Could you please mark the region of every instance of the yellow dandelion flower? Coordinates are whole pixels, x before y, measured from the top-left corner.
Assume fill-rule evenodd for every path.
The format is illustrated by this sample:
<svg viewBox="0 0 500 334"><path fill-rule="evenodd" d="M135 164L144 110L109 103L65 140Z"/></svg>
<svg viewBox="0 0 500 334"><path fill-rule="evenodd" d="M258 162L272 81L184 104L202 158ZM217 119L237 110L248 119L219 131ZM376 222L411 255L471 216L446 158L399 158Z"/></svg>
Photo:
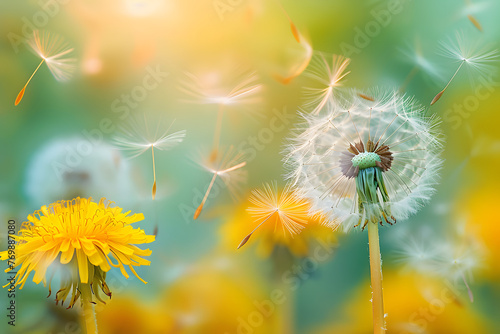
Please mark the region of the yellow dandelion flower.
<svg viewBox="0 0 500 334"><path fill-rule="evenodd" d="M18 235L15 236L16 244L14 248L0 253L0 260L9 260L9 267L6 272L15 270L15 285L22 289L32 271L34 274L33 281L38 284L43 281L45 286L47 279L47 269L52 265L64 270L61 289L56 293L56 303L65 301L71 292L71 299L68 308L72 307L81 296L83 311L91 307L93 293L98 301L103 302L99 294L99 289L111 298L111 293L105 281L107 272L113 267L118 267L123 275L129 278L125 265L142 281L135 271L134 266L147 265L151 262L141 257L150 255L152 251L139 249L136 245L154 241L155 237L148 235L141 229L134 229L131 224L145 219L143 214L134 214L129 216L130 211L123 213L120 207L110 207L108 202L103 198L97 204L90 199L78 198L69 201L61 201L45 206L27 217L28 221L23 223ZM87 322L88 333L92 330Z"/></svg>

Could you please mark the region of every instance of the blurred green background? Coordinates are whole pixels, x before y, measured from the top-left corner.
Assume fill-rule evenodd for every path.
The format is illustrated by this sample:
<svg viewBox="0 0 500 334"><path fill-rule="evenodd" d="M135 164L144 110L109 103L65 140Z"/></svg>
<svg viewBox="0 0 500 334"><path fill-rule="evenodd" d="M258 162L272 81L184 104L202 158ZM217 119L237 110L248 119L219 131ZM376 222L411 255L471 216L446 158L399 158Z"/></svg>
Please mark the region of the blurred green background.
<svg viewBox="0 0 500 334"><path fill-rule="evenodd" d="M278 247L269 257L257 254L258 233L245 248L235 251L239 241L255 226L245 213L249 191L275 179L283 187L282 147L298 119L297 111L304 101L301 93L311 82L296 69L307 63L306 44L317 52L346 55L352 59L344 86L355 88L399 88L425 105L445 86L457 65L440 54L440 43L462 32L467 40L497 48L500 34L499 1L322 1L206 0L126 0L82 1L32 0L20 2L4 1L0 3L0 131L1 145L0 184L1 250L6 247L7 219L15 219L19 227L28 214L53 201L80 196L105 197L127 210L144 213L146 219L138 225L151 234L158 227L157 241L152 244L151 267L139 267L139 274L149 283L145 285L133 277L126 280L117 273L109 275L114 299L97 313L102 333L368 333L371 329L367 235L357 231L344 235L331 231L337 242L325 260L313 259L314 251L332 237L324 231L309 240L311 254L297 257ZM500 155L498 75L493 72L485 94L476 94L481 81L474 82L463 72L459 74L441 100L428 111L442 117L442 129L446 136L442 181L431 204L407 221L381 229L381 236L389 333L499 333L500 272L497 259L500 220L497 215ZM180 90L190 73L225 91L237 85L245 71L255 71L261 88L253 100L226 106L220 144L252 152L245 168L249 177L234 200L225 187L210 197L198 221L191 218L212 176L197 164L210 152L218 108ZM438 275L413 273L396 258L411 235L434 235L437 242L459 235L481 246L476 265L467 281L475 296L471 304L463 281L450 282ZM17 325L13 329L1 315L0 332L25 333L79 333L78 313L55 306L52 298L46 299L46 288L29 282L17 295ZM170 151L156 151L157 199L151 200L152 169L149 152L132 160L114 148L112 140L131 116L145 114L149 123L167 128L175 119L171 131L187 130L186 140ZM23 101L14 108L15 97L40 61L22 41L35 29L62 35L74 49L78 69L70 82L57 82L45 66L41 67L27 88ZM54 160L63 163L82 141L91 146L90 153L80 154L68 175L58 178ZM435 304L428 292L447 288L451 283L456 299L452 303ZM277 114L285 115L285 128L262 141L262 132ZM287 297L283 303L266 304L277 288ZM246 223L235 237L224 227L237 221ZM144 89L144 79L158 72L156 88ZM287 14L301 33L302 45L294 39ZM5 310L7 291L0 291L1 309ZM482 31L473 25L470 15L481 24ZM281 274L293 271L285 281ZM410 325L420 320L421 328ZM294 77L284 84L283 77ZM133 98L127 107L127 95ZM198 93L196 86L187 87Z"/></svg>

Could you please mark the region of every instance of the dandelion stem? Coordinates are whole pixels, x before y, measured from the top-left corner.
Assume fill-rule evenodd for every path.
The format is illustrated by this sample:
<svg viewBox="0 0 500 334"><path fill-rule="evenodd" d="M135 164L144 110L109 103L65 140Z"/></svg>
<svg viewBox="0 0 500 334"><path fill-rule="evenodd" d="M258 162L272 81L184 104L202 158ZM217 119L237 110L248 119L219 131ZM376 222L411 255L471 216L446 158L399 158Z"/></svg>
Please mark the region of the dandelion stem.
<svg viewBox="0 0 500 334"><path fill-rule="evenodd" d="M197 219L200 214L207 199L211 189L212 188L216 178L218 174L218 172L215 172L210 183L208 188L203 199L201 203L195 212L194 217L194 219Z"/></svg>
<svg viewBox="0 0 500 334"><path fill-rule="evenodd" d="M155 199L156 191L156 180L155 165L154 148L153 144L152 146L151 144L152 154L152 159L153 171L153 175L154 181L152 191L152 197L153 201Z"/></svg>
<svg viewBox="0 0 500 334"><path fill-rule="evenodd" d="M94 307L92 303L91 293L91 289L89 284L82 284L81 287L82 304L83 312L83 316L85 320L86 334L96 334L98 333L97 329L97 325Z"/></svg>
<svg viewBox="0 0 500 334"><path fill-rule="evenodd" d="M372 294L373 318L374 334L381 334L385 333L385 324L383 300L382 277L381 256L380 252L378 228L378 224L369 222L368 226L369 246L370 265Z"/></svg>
<svg viewBox="0 0 500 334"><path fill-rule="evenodd" d="M42 59L42 60L37 67L28 80L21 90L16 98L15 103L16 107L19 104L22 99L24 95L25 90L27 86L30 82L33 77L43 63L44 63L45 59Z"/></svg>
<svg viewBox="0 0 500 334"><path fill-rule="evenodd" d="M294 294L292 290L287 287L286 280L282 280L282 291L286 291L285 293L286 298L283 306L281 311L279 325L280 325L277 332L282 333L293 334L295 333L295 329L293 325L294 317Z"/></svg>

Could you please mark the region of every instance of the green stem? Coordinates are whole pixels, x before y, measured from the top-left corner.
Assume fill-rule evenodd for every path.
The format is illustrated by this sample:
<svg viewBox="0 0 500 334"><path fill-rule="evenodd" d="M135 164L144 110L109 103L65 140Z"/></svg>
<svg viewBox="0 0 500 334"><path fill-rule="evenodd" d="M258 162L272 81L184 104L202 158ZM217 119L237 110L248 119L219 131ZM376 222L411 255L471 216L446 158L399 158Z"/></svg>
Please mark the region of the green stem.
<svg viewBox="0 0 500 334"><path fill-rule="evenodd" d="M383 300L382 273L381 260L381 256L379 242L378 223L368 222L368 228L369 244L370 264L372 295L373 317L374 334L384 334L386 330L385 327L385 322Z"/></svg>
<svg viewBox="0 0 500 334"><path fill-rule="evenodd" d="M91 289L89 284L81 284L80 289L81 287L81 297L83 312L83 316L85 320L86 334L96 334L98 333L95 313L94 306L92 302Z"/></svg>

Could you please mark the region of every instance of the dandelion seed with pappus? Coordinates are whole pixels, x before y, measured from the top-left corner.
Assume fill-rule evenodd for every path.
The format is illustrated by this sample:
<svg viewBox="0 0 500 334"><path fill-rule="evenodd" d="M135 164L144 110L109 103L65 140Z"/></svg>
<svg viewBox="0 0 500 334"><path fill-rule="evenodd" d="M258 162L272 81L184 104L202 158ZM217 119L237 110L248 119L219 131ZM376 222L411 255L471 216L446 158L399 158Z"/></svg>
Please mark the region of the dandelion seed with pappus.
<svg viewBox="0 0 500 334"><path fill-rule="evenodd" d="M57 81L68 81L76 67L74 58L68 58L68 56L73 50L60 36L46 32L42 33L38 31L33 31L33 38L28 43L34 53L42 59L37 67L16 97L15 103L16 107L21 101L24 95L26 89L31 80L44 62Z"/></svg>
<svg viewBox="0 0 500 334"><path fill-rule="evenodd" d="M262 189L257 189L253 191L249 201L254 205L246 210L260 223L254 230L247 235L240 243L237 248L241 248L247 242L254 232L266 222L276 229L282 230L283 234L292 236L300 233L307 223L310 217L309 212L310 206L308 202L302 198L301 199L289 184L279 193L276 182L269 184L265 184Z"/></svg>
<svg viewBox="0 0 500 334"><path fill-rule="evenodd" d="M460 71L462 67L468 71L470 81L474 82L477 76L484 77L496 71L494 63L498 61L498 50L482 46L478 40L467 39L467 37L462 33L457 32L455 40L450 38L448 41L442 43L442 54L458 63L458 67L455 72L442 91L439 92L433 99L430 104L431 105L435 104L441 97Z"/></svg>
<svg viewBox="0 0 500 334"><path fill-rule="evenodd" d="M28 221L23 224L16 238L16 258L14 266L17 270L15 285L22 289L31 273L34 272L33 281L38 284L43 281L44 286L47 282L47 271L52 264L58 264L65 272L62 285L56 294L56 303L64 303L71 293L68 309L73 307L80 298L86 322L87 333L97 333L95 317L93 309L94 299L104 303L100 295L100 290L111 298L111 292L106 283L106 274L112 267L119 268L123 276L130 277L125 268L127 265L134 275L145 283L137 274L134 267L144 265L150 265L150 262L142 257L151 255L150 249L142 250L135 245L149 243L155 240L154 236L146 235L142 229L134 229L131 224L145 219L142 214L129 215L130 211L123 213L121 208L110 206L103 197L97 204L90 199L78 198L69 201L62 201L46 206L28 216ZM8 259L8 251L0 252L0 260ZM49 297L51 291L49 275Z"/></svg>
<svg viewBox="0 0 500 334"><path fill-rule="evenodd" d="M203 77L199 77L186 71L185 75L187 79L181 81L180 90L187 95L191 97L188 102L204 104L213 104L218 106L217 120L216 121L214 135L213 150L211 156L213 160L218 153L222 128L222 123L226 106L239 106L241 111L241 106L255 103L261 100L257 93L261 91L262 85L258 83L259 76L254 72L243 72L240 76L236 76L236 84L232 83L229 85L224 85L221 75L217 74L207 75Z"/></svg>
<svg viewBox="0 0 500 334"><path fill-rule="evenodd" d="M305 105L306 109L311 108L313 109L311 113L318 114L327 104L329 100L334 94L337 89L342 86L342 81L351 71L345 72L351 60L342 56L336 55L331 56L331 64L324 54L320 54L312 58L305 75L322 84L325 88L306 88L305 94L307 101Z"/></svg>
<svg viewBox="0 0 500 334"><path fill-rule="evenodd" d="M171 149L183 141L186 134L185 130L178 131L173 133L169 133L170 128L173 124L173 123L165 130L160 130L161 126L161 122L157 122L155 133L151 132L148 125L148 121L145 114L143 114L143 118L136 117L131 119L128 126L121 127L121 134L115 137L115 144L119 149L130 152L132 154L131 158L137 157L150 149L151 148L153 173L152 200L155 199L157 188L156 178L155 157L154 152L155 148L164 151Z"/></svg>
<svg viewBox="0 0 500 334"><path fill-rule="evenodd" d="M217 150L215 157L211 154L209 158L205 159L199 164L203 169L213 174L212 178L208 186L204 196L200 204L194 214L193 219L197 219L201 213L204 206L215 183L218 178L225 184L232 196L236 197L240 185L246 181L247 177L247 172L242 169L246 164L243 153L242 153L230 146L226 151Z"/></svg>

